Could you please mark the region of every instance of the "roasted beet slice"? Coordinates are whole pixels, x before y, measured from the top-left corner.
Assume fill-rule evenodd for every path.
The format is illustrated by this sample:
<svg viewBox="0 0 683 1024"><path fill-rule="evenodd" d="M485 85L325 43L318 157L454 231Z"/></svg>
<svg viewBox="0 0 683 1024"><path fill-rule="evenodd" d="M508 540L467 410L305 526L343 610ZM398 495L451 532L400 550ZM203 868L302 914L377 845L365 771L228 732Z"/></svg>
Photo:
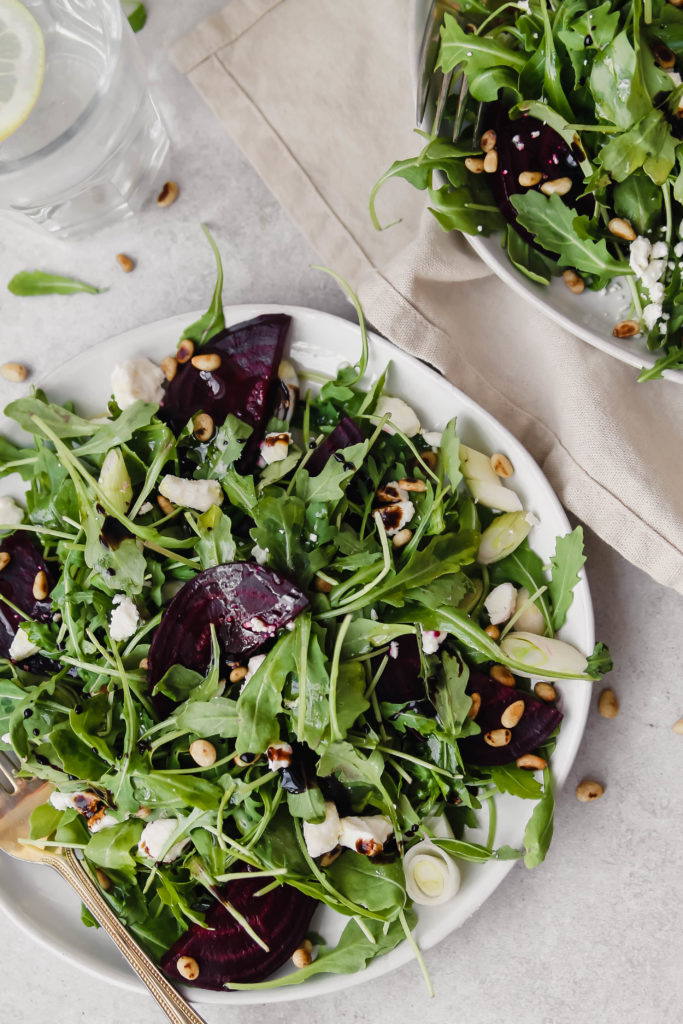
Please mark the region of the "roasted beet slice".
<svg viewBox="0 0 683 1024"><path fill-rule="evenodd" d="M19 608L33 621L42 622L50 621L52 616L50 599L38 600L34 597L33 588L36 575L41 569L46 573L50 591L54 585L46 562L37 548L24 532L20 531L3 539L0 545L0 551L10 556L10 561L0 573L0 594ZM16 632L22 621L22 617L4 602L0 602L0 657L8 658L11 644ZM39 672L43 663L50 665L44 658L36 656L18 664L22 668Z"/></svg>
<svg viewBox="0 0 683 1024"><path fill-rule="evenodd" d="M494 766L506 764L525 754L532 752L555 730L563 716L557 708L515 688L506 686L481 673L472 673L467 686L467 694L480 693L481 706L475 720L481 728L481 734L460 740L459 745L464 761L475 765ZM525 703L524 713L516 726L511 729L511 742L505 747L495 747L488 745L483 738L485 733L501 728L501 715L507 706L520 699Z"/></svg>
<svg viewBox="0 0 683 1024"><path fill-rule="evenodd" d="M207 913L206 922L210 930L194 923L162 958L162 969L170 979L177 983L189 983L177 972L178 957L191 955L199 966L199 976L191 985L221 991L228 982L256 982L264 980L284 964L303 940L318 902L288 885L283 885L258 898L254 894L263 887L263 878L233 880L220 889L221 895L248 920L253 929L270 948L266 953L244 930L231 914L218 901Z"/></svg>
<svg viewBox="0 0 683 1024"><path fill-rule="evenodd" d="M336 452L363 441L364 437L359 428L349 417L345 416L315 450L306 464L306 468L311 476L319 475L330 457Z"/></svg>
<svg viewBox="0 0 683 1024"><path fill-rule="evenodd" d="M248 655L260 647L282 627L294 619L309 604L306 595L286 578L258 564L237 562L225 564L205 570L183 586L170 603L155 634L149 653L149 680L154 686L172 665L179 664L199 672L207 672L211 657L211 625L215 627L218 642L223 655Z"/></svg>
<svg viewBox="0 0 683 1024"><path fill-rule="evenodd" d="M486 127L494 130L497 136L498 170L488 177L496 202L504 216L524 239L534 244L532 235L518 224L516 211L511 201L511 196L528 192L528 188L519 184L519 175L523 172L534 171L542 173L544 181L568 176L574 184L572 190L562 199L581 213L592 214L593 203L589 196L577 201L584 190L583 175L578 161L583 158L578 148L574 153L560 135L541 121L528 115L512 120L503 106L498 104L491 107L491 115Z"/></svg>
<svg viewBox="0 0 683 1024"><path fill-rule="evenodd" d="M179 366L175 378L168 384L159 414L177 434L194 414L201 410L211 415L216 425L221 425L229 414L235 415L253 427L254 431L246 446L243 460L246 465L255 459L266 423L271 414L276 395L278 368L282 358L284 344L292 317L279 313L268 313L227 328L212 338L201 350L202 354L215 353L221 356L221 365L214 371L198 370L189 362Z"/></svg>
<svg viewBox="0 0 683 1024"><path fill-rule="evenodd" d="M402 704L423 700L426 696L425 682L420 678L421 662L417 638L413 635L405 635L394 640L390 646L389 656L384 670L378 681L375 691L379 700L396 704ZM379 670L383 657L372 658L372 674Z"/></svg>

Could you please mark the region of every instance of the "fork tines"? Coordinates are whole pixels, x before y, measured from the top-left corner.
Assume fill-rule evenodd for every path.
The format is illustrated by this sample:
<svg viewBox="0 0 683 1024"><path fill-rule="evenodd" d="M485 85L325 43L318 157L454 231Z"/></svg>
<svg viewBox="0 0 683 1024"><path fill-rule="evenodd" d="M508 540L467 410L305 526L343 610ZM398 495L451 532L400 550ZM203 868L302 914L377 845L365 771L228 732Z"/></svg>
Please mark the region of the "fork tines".
<svg viewBox="0 0 683 1024"><path fill-rule="evenodd" d="M15 793L18 787L14 774L19 765L17 759L12 755L6 752L0 752L0 788L6 792L11 793Z"/></svg>

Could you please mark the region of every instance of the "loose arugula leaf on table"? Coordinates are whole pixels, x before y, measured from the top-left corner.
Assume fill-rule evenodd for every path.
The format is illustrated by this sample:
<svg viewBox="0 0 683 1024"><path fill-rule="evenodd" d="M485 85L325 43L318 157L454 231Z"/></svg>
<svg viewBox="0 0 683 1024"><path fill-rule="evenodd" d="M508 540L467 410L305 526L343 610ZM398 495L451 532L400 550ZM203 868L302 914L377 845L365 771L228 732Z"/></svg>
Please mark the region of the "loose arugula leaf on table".
<svg viewBox="0 0 683 1024"><path fill-rule="evenodd" d="M202 223L202 229L211 247L215 258L217 275L216 283L209 308L199 319L187 327L182 334L182 338L188 338L200 346L204 344L221 331L225 329L222 295L223 287L223 268L220 253L213 238L206 225Z"/></svg>
<svg viewBox="0 0 683 1024"><path fill-rule="evenodd" d="M146 9L143 3L138 0L122 0L123 8L132 30L137 33L144 27L147 17Z"/></svg>
<svg viewBox="0 0 683 1024"><path fill-rule="evenodd" d="M98 288L76 279L44 272L37 271L22 271L14 275L8 284L8 290L13 294L19 296L34 296L52 294L59 294L68 295L78 293L98 294L108 290Z"/></svg>

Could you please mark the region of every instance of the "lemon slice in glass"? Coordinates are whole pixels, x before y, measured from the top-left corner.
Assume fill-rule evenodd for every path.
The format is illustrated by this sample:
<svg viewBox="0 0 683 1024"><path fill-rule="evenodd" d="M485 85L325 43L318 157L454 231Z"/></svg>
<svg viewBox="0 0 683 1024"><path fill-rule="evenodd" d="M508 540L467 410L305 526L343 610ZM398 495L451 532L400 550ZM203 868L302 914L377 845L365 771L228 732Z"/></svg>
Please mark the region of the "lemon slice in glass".
<svg viewBox="0 0 683 1024"><path fill-rule="evenodd" d="M19 0L0 0L0 142L12 134L28 117L37 101L43 81L45 66L45 48L43 34L36 20Z"/></svg>

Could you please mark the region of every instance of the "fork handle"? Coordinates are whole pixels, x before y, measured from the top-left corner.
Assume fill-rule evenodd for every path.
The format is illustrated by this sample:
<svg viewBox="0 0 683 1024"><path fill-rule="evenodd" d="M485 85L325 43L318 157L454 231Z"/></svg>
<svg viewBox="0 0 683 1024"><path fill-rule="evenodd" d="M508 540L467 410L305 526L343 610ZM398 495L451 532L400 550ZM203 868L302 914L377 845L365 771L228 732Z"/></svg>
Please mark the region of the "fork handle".
<svg viewBox="0 0 683 1024"><path fill-rule="evenodd" d="M45 859L73 888L87 908L116 944L119 950L147 987L173 1024L206 1024L203 1020L169 982L132 938L114 914L81 864L73 850L67 849L63 856L50 856Z"/></svg>

